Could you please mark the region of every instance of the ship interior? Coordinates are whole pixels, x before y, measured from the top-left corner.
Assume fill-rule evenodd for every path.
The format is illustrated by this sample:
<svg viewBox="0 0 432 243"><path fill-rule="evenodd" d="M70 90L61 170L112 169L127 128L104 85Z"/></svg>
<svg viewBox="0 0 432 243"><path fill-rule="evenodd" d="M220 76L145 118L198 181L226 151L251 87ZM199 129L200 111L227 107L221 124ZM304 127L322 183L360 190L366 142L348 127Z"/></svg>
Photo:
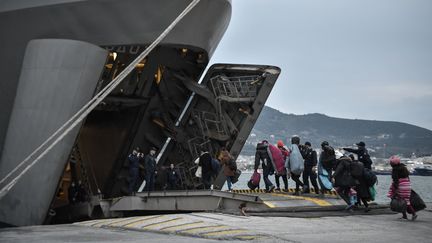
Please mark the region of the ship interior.
<svg viewBox="0 0 432 243"><path fill-rule="evenodd" d="M253 104L266 78L265 73L261 70L245 68L230 68L226 65L208 70L207 75L202 75L209 61L207 53L203 50L187 46L176 46L164 45L158 47L145 58L109 96L91 112L82 124L74 146L71 151L58 187L57 193L53 198L50 213L47 217L47 222L55 223L62 222L71 217L70 212L74 208L96 196L100 198L112 198L127 195L128 179L128 156L134 148L139 148L142 153L147 154L152 146L157 148L158 175L156 179L156 190L164 190L166 186L165 170L173 163L180 176L178 188L186 190L203 188L199 178L194 176L197 166L194 162L202 149L208 151L214 156L221 147L226 147L236 159L247 137L239 138L238 133L245 124L246 118L254 113ZM99 92L134 59L144 50L146 46L104 46L110 53L95 92ZM82 195L78 201L72 202L68 190L72 182L82 185ZM235 141L240 139L241 146L233 151L232 147ZM140 185L144 177L144 170L141 170ZM205 76L200 83L200 76Z"/></svg>

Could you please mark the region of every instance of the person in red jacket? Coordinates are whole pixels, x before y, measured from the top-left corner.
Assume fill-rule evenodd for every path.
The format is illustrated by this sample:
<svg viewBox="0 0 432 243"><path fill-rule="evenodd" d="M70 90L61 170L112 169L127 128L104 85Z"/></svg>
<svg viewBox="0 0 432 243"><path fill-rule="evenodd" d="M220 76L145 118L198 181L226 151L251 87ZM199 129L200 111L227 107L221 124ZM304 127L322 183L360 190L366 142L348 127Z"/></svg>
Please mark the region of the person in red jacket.
<svg viewBox="0 0 432 243"><path fill-rule="evenodd" d="M284 172L280 173L275 173L275 178L276 186L277 186L276 190L280 190L280 178L281 176L284 183L284 187L285 191L288 191L288 179L287 175L286 170ZM283 146L285 146L282 140L280 140L277 142L277 146L282 153L284 161L286 161L286 159L289 155L289 151Z"/></svg>

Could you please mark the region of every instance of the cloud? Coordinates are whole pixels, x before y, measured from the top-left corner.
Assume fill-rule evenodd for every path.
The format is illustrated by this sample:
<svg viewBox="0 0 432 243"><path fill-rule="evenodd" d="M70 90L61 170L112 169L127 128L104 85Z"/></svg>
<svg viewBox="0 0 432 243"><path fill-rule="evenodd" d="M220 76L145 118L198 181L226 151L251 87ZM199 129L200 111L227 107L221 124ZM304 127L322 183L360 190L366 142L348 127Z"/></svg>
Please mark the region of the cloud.
<svg viewBox="0 0 432 243"><path fill-rule="evenodd" d="M287 113L305 114L317 112L340 117L365 119L392 120L412 123L432 129L432 115L429 111L432 103L432 27L432 1L424 0L388 0L376 1L372 0L356 1L341 0L323 1L319 0L301 1L279 0L234 0L233 5L233 16L229 27L211 62L268 64L281 67L282 72L266 104Z"/></svg>

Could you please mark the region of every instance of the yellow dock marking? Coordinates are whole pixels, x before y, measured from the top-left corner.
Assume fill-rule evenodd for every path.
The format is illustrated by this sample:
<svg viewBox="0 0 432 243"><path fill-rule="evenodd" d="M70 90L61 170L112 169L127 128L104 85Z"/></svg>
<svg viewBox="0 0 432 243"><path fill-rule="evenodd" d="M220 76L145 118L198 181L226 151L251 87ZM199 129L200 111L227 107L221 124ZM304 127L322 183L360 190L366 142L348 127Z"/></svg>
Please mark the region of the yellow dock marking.
<svg viewBox="0 0 432 243"><path fill-rule="evenodd" d="M161 216L151 216L153 217L148 217L139 219L139 220L128 223L124 225L121 226L123 227L133 227L141 223L152 219L158 218Z"/></svg>
<svg viewBox="0 0 432 243"><path fill-rule="evenodd" d="M96 227L100 227L106 224L109 224L120 221L123 219L116 218L114 219L107 219L101 220L94 224L93 224L87 226Z"/></svg>
<svg viewBox="0 0 432 243"><path fill-rule="evenodd" d="M267 201L266 201L264 201L262 202L270 208L274 208L277 206L272 203Z"/></svg>
<svg viewBox="0 0 432 243"><path fill-rule="evenodd" d="M212 232L201 234L201 236L216 236L227 235L231 235L241 233L247 232L247 230L241 229L228 229L230 230L226 230L220 231Z"/></svg>
<svg viewBox="0 0 432 243"><path fill-rule="evenodd" d="M217 225L213 226L199 227L177 231L183 233L188 233L192 234L198 232L199 234L200 230L202 232L206 232L208 230L223 228L229 228L228 226L222 225Z"/></svg>
<svg viewBox="0 0 432 243"><path fill-rule="evenodd" d="M261 236L255 235L241 235L239 236L234 236L234 238L244 240L256 240L260 238L261 238Z"/></svg>
<svg viewBox="0 0 432 243"><path fill-rule="evenodd" d="M180 217L178 218L174 218L164 221L152 224L151 224L141 227L141 229L148 229L156 226L163 225L163 224L168 223L179 220L184 219Z"/></svg>
<svg viewBox="0 0 432 243"><path fill-rule="evenodd" d="M124 219L114 222L104 225L107 226L112 227L122 226L129 223L134 222L138 219L141 219L145 217L134 217L132 218L128 218Z"/></svg>
<svg viewBox="0 0 432 243"><path fill-rule="evenodd" d="M315 198L299 196L295 196L283 194L277 193L270 193L273 195L278 196L285 197L293 199L300 199L309 201L314 203L320 206L329 206L333 205L324 200Z"/></svg>
<svg viewBox="0 0 432 243"><path fill-rule="evenodd" d="M266 189L259 189L254 190L246 189L237 189L233 190L234 193L247 194L257 194L268 193L264 190ZM325 194L330 195L338 195L336 191L326 191ZM293 188L289 188L287 191L283 190L284 191L280 191L281 193L288 192L295 192L295 189ZM315 192L315 190L311 188L311 192ZM273 192L280 192L274 190Z"/></svg>
<svg viewBox="0 0 432 243"><path fill-rule="evenodd" d="M160 230L169 231L176 231L176 229L180 229L184 227L190 227L183 230L191 229L190 228L191 226L195 226L204 224L204 221L197 221L199 222L194 222L188 223L177 225L165 227L160 229Z"/></svg>

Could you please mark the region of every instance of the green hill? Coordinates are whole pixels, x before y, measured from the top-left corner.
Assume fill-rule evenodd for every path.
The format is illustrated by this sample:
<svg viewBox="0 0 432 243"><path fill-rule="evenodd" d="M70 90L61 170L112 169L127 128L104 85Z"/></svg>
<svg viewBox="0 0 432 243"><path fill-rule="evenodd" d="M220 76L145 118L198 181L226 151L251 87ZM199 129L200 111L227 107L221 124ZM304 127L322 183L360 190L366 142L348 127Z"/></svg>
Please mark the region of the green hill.
<svg viewBox="0 0 432 243"><path fill-rule="evenodd" d="M400 154L406 156L410 156L413 152L417 155L428 155L432 154L432 131L416 126L399 122L346 119L336 118L317 113L304 115L285 114L275 109L266 106L263 110L248 139L242 152L245 156L254 154L255 145L259 141L265 139L274 142L280 139L287 143L292 135L299 135L302 142L310 141L314 147L318 148L322 141L326 140L334 147L352 146L355 142L364 141L372 154L378 157L389 156L393 154Z"/></svg>

